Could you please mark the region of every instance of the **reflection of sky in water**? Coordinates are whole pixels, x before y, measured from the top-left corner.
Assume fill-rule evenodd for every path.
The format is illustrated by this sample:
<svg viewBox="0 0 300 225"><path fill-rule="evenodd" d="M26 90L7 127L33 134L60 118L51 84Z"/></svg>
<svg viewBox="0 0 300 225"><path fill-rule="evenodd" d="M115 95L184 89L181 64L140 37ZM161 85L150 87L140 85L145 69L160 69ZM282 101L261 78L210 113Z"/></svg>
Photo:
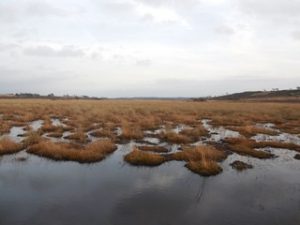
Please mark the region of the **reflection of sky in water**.
<svg viewBox="0 0 300 225"><path fill-rule="evenodd" d="M223 127L214 127L208 123L212 120L210 120L205 119L201 121L204 128L208 130L210 134L210 136L207 140L207 141L211 141L218 142L225 139L226 138L231 138L238 137L240 136L239 132L234 131L227 129L226 129Z"/></svg>
<svg viewBox="0 0 300 225"><path fill-rule="evenodd" d="M170 162L157 167L131 167L123 161L123 155L129 152L134 142L124 145L119 145L119 149L105 160L99 163L87 165L73 162L57 162L29 155L27 160L21 162L14 159L19 156L28 156L24 152L2 157L0 161L0 217L1 224L31 224L67 224L78 225L86 224L137 225L144 224L148 225L167 224L177 225L188 224L195 225L204 224L208 225L225 224L248 225L257 224L261 225L272 224L299 224L300 196L300 184L299 175L300 163L292 158L296 152L284 150L270 150L281 157L273 159L262 160L240 156L233 154L221 164L225 171L216 177L204 178L192 173L185 168L183 162ZM241 172L237 172L228 165L236 159L242 159L254 165L254 169Z"/></svg>

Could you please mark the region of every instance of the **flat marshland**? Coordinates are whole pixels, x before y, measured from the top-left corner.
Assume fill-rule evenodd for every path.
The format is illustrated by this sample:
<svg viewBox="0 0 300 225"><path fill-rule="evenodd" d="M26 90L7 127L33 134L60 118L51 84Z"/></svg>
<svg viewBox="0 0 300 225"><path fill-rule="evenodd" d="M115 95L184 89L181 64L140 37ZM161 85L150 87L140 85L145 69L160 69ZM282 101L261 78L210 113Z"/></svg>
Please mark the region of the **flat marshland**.
<svg viewBox="0 0 300 225"><path fill-rule="evenodd" d="M8 202L7 212L13 212L15 204L7 196L15 196L17 202L30 205L31 209L15 217L3 217L6 224L13 224L33 218L49 218L49 224L58 222L48 212L57 213L63 220L75 224L83 224L91 218L102 224L141 224L141 220L134 218L137 212L144 218L153 218L145 224L164 224L164 217L175 224L220 224L220 218L213 216L215 212L222 213L228 222L234 224L242 223L238 215L248 219L246 224L272 224L279 220L285 224L292 224L296 221L299 210L300 182L298 178L300 167L299 159L300 147L300 104L263 102L215 101L202 102L171 100L78 100L0 99L0 187L3 194L0 202ZM82 214L77 216L69 210L75 207L82 210ZM276 212L278 218L267 216ZM166 216L160 218L161 212ZM5 206L0 203L0 208Z"/></svg>

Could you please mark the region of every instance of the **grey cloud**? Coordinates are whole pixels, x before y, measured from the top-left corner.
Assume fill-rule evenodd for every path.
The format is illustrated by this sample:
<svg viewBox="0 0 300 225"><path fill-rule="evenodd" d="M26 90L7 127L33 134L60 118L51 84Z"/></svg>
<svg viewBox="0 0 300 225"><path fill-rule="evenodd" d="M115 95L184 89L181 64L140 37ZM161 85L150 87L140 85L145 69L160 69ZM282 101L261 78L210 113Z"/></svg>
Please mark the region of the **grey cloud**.
<svg viewBox="0 0 300 225"><path fill-rule="evenodd" d="M33 17L42 17L53 16L64 17L69 15L73 12L72 11L63 9L50 4L48 2L44 1L6 1L5 3L3 2L0 3L0 22L15 22Z"/></svg>
<svg viewBox="0 0 300 225"><path fill-rule="evenodd" d="M149 59L141 59L143 60L138 60L136 61L136 65L141 66L150 66L152 63L153 62Z"/></svg>
<svg viewBox="0 0 300 225"><path fill-rule="evenodd" d="M295 31L292 33L292 37L295 39L300 41L300 31Z"/></svg>
<svg viewBox="0 0 300 225"><path fill-rule="evenodd" d="M233 28L226 25L221 25L215 28L215 32L220 34L231 35L235 33L235 30Z"/></svg>
<svg viewBox="0 0 300 225"><path fill-rule="evenodd" d="M162 6L171 7L186 8L193 7L202 2L198 0L171 0L173 1L167 0L134 0L137 2L153 6Z"/></svg>
<svg viewBox="0 0 300 225"><path fill-rule="evenodd" d="M271 0L273 1L267 0L236 0L241 10L247 13L250 13L255 15L264 16L286 16L290 17L292 16L299 17L300 15L300 1L298 0L288 0L290 1L282 0Z"/></svg>
<svg viewBox="0 0 300 225"><path fill-rule="evenodd" d="M82 49L78 49L72 46L63 46L62 48L58 49L57 49L47 46L43 46L29 47L24 49L24 54L34 56L54 57L81 57L85 55L85 53Z"/></svg>

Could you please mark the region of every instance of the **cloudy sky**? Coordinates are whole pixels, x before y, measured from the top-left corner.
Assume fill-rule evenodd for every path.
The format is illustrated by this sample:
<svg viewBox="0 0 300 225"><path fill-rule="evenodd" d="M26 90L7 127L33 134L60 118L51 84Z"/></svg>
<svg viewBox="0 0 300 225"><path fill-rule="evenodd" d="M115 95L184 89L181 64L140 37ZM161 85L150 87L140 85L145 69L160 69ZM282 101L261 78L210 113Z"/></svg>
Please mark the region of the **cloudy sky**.
<svg viewBox="0 0 300 225"><path fill-rule="evenodd" d="M0 0L0 93L28 92L87 95L112 97L153 96L198 96L217 95L246 90L259 90L275 88L294 88L300 85L300 0L92 0Z"/></svg>

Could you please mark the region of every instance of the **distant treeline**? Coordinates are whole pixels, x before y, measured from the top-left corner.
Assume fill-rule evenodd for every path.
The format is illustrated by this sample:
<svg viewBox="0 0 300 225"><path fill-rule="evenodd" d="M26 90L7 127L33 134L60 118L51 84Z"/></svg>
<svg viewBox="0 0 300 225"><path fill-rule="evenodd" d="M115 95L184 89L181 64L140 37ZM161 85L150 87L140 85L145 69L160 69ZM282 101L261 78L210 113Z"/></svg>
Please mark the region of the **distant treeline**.
<svg viewBox="0 0 300 225"><path fill-rule="evenodd" d="M107 98L99 97L92 97L84 95L82 96L73 95L69 95L57 96L53 94L43 95L42 95L35 93L18 93L16 94L12 94L0 95L0 98L6 98L13 99L11 98L22 99L50 99L54 100L59 99L83 99L98 100L102 100Z"/></svg>

